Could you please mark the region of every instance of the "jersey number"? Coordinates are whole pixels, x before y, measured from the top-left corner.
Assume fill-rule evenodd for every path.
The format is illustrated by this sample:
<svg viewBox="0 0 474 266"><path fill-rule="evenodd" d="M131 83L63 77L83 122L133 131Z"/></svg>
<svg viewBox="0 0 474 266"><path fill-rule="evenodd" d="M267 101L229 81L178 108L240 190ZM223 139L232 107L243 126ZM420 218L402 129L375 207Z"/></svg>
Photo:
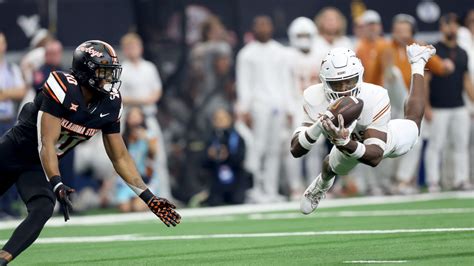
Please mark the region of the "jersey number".
<svg viewBox="0 0 474 266"><path fill-rule="evenodd" d="M69 83L74 85L78 85L78 83L74 76L73 76L69 74L65 74L66 78Z"/></svg>
<svg viewBox="0 0 474 266"><path fill-rule="evenodd" d="M86 140L87 140L87 138L82 136L74 135L70 135L69 131L62 131L60 136L56 145L56 150L57 156L61 156L62 155L80 143Z"/></svg>

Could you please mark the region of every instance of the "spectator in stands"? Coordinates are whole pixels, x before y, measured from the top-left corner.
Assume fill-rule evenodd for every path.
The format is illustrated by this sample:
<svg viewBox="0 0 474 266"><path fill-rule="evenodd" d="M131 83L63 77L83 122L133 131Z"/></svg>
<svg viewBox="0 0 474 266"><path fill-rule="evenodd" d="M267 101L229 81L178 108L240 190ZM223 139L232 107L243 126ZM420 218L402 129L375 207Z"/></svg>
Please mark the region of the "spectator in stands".
<svg viewBox="0 0 474 266"><path fill-rule="evenodd" d="M345 17L340 10L334 7L325 7L315 16L314 21L317 27L319 34L315 39L314 45L315 47L314 49L320 53L319 57L322 58L333 48L340 47L346 47L352 49L352 43L346 35L347 21Z"/></svg>
<svg viewBox="0 0 474 266"><path fill-rule="evenodd" d="M373 83L377 83L376 77L381 70L380 62L376 60L379 52L383 49L381 49L386 43L386 42L382 35L383 33L382 22L380 16L376 11L372 10L366 10L360 18L361 22L363 25L362 35L358 45L356 48L356 54L360 59L364 68L364 82Z"/></svg>
<svg viewBox="0 0 474 266"><path fill-rule="evenodd" d="M157 147L161 147L157 154L155 163L159 166L156 172L157 177L155 181L160 183L151 185L160 196L172 199L167 162L167 155L164 148L163 135L157 119L157 103L160 99L162 94L162 85L159 73L155 65L151 62L143 59L143 44L139 35L135 33L128 33L122 37L121 44L125 59L122 65L123 69L121 78L122 82L121 90L125 109L132 106L138 106L142 107L148 129L158 138Z"/></svg>
<svg viewBox="0 0 474 266"><path fill-rule="evenodd" d="M285 128L285 124L290 113L287 103L290 94L288 74L284 67L284 46L272 39L273 29L273 24L269 16L256 16L253 22L253 32L256 40L247 44L237 55L236 73L237 77L238 115L240 120L245 122L252 131L253 144L245 143L250 150L246 159L254 164L251 168L254 175L254 187L249 193L249 201L258 202L269 201L273 202L285 200L278 192L279 188L279 172L281 160L280 156L283 142L279 133Z"/></svg>
<svg viewBox="0 0 474 266"><path fill-rule="evenodd" d="M44 48L45 52L44 64L40 66L35 70L33 70L33 79L32 83L33 89L37 92L41 89L44 83L47 79L49 75L52 71L63 71L61 64L62 60L63 50L62 44L57 40L51 40L46 43Z"/></svg>
<svg viewBox="0 0 474 266"><path fill-rule="evenodd" d="M26 92L25 84L21 74L20 68L15 64L7 61L5 57L7 49L7 40L4 33L0 31L0 135L2 135L14 125L17 115L17 103L22 100ZM17 194L15 188L12 187L9 191L5 193L0 202L0 218L4 216L16 216L19 214L14 211L11 205L13 201L17 198Z"/></svg>
<svg viewBox="0 0 474 266"><path fill-rule="evenodd" d="M444 145L447 142L453 144L453 160L455 175L454 186L459 189L466 189L470 188L469 179L469 158L468 149L470 122L469 114L462 97L463 92L465 90L471 101L474 101L474 86L468 71L468 58L467 54L457 43L457 34L459 26L459 20L456 14L452 13L448 13L440 18L439 22L442 35L442 40L436 44L437 54L443 58L448 58L455 63L455 69L452 74L442 77L433 76L429 82L429 102L425 115L426 119L431 122L431 130L436 134L430 134L428 146L426 153L426 171L428 179L429 191L439 191L440 174L440 157L443 151Z"/></svg>
<svg viewBox="0 0 474 266"><path fill-rule="evenodd" d="M17 110L16 104L23 99L26 93L26 89L25 84L18 66L10 62L7 62L5 56L7 48L7 43L6 36L0 31L0 134L2 135L13 126L16 120Z"/></svg>
<svg viewBox="0 0 474 266"><path fill-rule="evenodd" d="M474 9L468 10L464 19L464 27L460 27L458 33L458 42L460 47L464 49L467 53L469 58L469 66L468 66L472 81L474 78ZM470 143L470 161L469 165L471 165L470 172L471 182L474 183L474 167L472 167L474 164L474 104L468 102L469 109L471 118Z"/></svg>
<svg viewBox="0 0 474 266"><path fill-rule="evenodd" d="M194 74L204 79L206 83L216 82L213 79L214 75L210 74L213 72L213 63L212 61L213 53L218 52L232 54L232 49L228 41L227 33L225 28L217 16L210 16L201 26L201 41L194 46L191 52L191 56L190 60L191 70ZM209 91L200 91L194 96L201 97L200 94L205 94ZM213 88L212 84L203 87L212 89Z"/></svg>
<svg viewBox="0 0 474 266"><path fill-rule="evenodd" d="M212 118L212 126L213 130L207 142L206 149L207 157L204 164L211 172L211 186L207 203L212 206L226 204L240 204L244 202L245 196L245 191L247 187L246 180L246 173L243 167L243 163L245 154L245 145L243 140L239 134L235 129L233 125L233 119L231 115L226 109L221 107L216 109Z"/></svg>
<svg viewBox="0 0 474 266"><path fill-rule="evenodd" d="M24 98L20 105L20 109L25 103L32 101L36 94L32 87L33 85L33 72L43 65L45 61L45 47L46 43L53 39L49 32L45 29L39 29L33 36L30 41L30 45L31 49L24 55L21 61L20 66L26 85L27 89L27 93Z"/></svg>
<svg viewBox="0 0 474 266"><path fill-rule="evenodd" d="M125 119L125 128L123 134L123 138L130 154L133 159L138 170L145 184L149 184L153 177L153 173L155 170L154 158L157 153L157 139L147 130L147 126L145 122L144 114L140 108L135 106L128 109ZM122 179L118 180L117 194L118 207L122 212L143 211L148 208L140 198L128 188L128 187Z"/></svg>
<svg viewBox="0 0 474 266"><path fill-rule="evenodd" d="M317 29L314 23L311 19L304 17L297 17L290 25L288 29L288 35L290 42L290 47L287 48L287 59L285 63L290 74L290 86L291 98L287 101L292 113L292 122L286 129L286 134L285 138L287 141L286 146L289 146L294 129L300 126L304 120L303 114L300 109L303 104L303 92L310 86L319 83L319 74L322 58L318 57L319 53L315 51L313 43L318 34ZM294 158L288 149L283 149L284 168L289 190L290 200L299 200L309 182L321 172L321 164L325 151L325 147L324 138L320 138L317 143L317 147L312 149L304 158ZM306 166L303 172L303 165Z"/></svg>
<svg viewBox="0 0 474 266"><path fill-rule="evenodd" d="M388 89L392 107L392 116L397 117L403 114L403 109L404 101L410 85L411 79L411 75L410 64L406 55L406 46L415 42L414 37L417 27L415 18L406 14L397 14L392 21L392 40L382 47L377 48L382 50L377 52L376 64L381 66L380 71L374 78L373 82L378 85L382 85ZM415 180L417 170L421 157L422 142L420 140L411 151L398 159L398 164L395 171L395 177L397 181L397 189L399 193L414 193L416 190L413 183ZM446 75L450 73L454 70L454 66L450 59L442 59L435 54L426 64L426 68L435 75Z"/></svg>

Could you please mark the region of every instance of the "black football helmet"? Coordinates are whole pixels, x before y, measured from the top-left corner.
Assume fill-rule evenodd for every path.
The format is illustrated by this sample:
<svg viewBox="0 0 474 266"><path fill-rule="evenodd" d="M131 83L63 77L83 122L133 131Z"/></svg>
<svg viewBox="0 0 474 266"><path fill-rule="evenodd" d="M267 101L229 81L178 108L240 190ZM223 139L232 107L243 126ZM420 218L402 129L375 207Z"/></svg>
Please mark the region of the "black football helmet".
<svg viewBox="0 0 474 266"><path fill-rule="evenodd" d="M112 46L105 42L98 40L91 40L83 43L76 48L73 55L72 72L81 85L87 86L95 89L103 93L108 94L117 93L121 85L120 79L122 68L115 51Z"/></svg>

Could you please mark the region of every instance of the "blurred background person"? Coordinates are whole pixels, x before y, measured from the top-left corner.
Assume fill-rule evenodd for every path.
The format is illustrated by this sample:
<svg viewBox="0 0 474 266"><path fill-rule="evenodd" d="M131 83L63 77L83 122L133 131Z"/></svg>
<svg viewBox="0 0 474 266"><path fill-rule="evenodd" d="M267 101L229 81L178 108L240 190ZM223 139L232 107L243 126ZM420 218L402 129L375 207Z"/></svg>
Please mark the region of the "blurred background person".
<svg viewBox="0 0 474 266"><path fill-rule="evenodd" d="M390 97L392 110L392 117L396 118L402 116L404 103L411 81L410 64L406 55L406 46L415 42L415 34L417 30L417 24L415 18L407 14L397 14L392 20L392 39L386 44L378 54L377 59L377 64L381 66L382 72L374 80L375 84L384 86L388 91ZM410 194L417 191L416 182L417 170L420 164L423 142L419 141L410 152L396 160L391 167L396 167L384 174L395 175L397 193ZM453 72L454 68L453 62L449 59L441 59L438 55L434 55L426 64L426 68L435 75L446 75ZM425 136L429 134L424 120L421 135ZM390 163L395 160L389 160L386 162Z"/></svg>
<svg viewBox="0 0 474 266"><path fill-rule="evenodd" d="M225 108L221 107L216 109L212 116L212 132L207 141L206 149L207 155L203 165L211 171L211 179L208 199L205 201L208 205L213 206L225 204L242 204L245 199L245 192L248 187L248 175L245 170L243 165L245 153L245 144L242 138L234 127L233 123L233 119L230 113Z"/></svg>
<svg viewBox="0 0 474 266"><path fill-rule="evenodd" d="M239 117L252 131L253 143L246 143L249 151L247 160L253 163L254 182L253 187L249 192L249 202L272 202L285 200L279 193L279 183L280 157L283 141L280 134L286 127L287 118L291 115L288 110L287 101L290 97L288 75L285 71L284 64L284 46L272 39L273 29L273 24L269 16L256 16L253 21L253 32L255 40L244 46L238 53L236 66L238 103L237 108Z"/></svg>
<svg viewBox="0 0 474 266"><path fill-rule="evenodd" d="M379 13L374 10L366 10L359 19L362 27L359 42L355 50L356 54L360 59L364 67L364 82L381 85L380 81L377 81L377 78L380 74L382 70L379 61L376 60L384 45L386 45L386 41L383 36L383 31L382 22Z"/></svg>
<svg viewBox="0 0 474 266"><path fill-rule="evenodd" d="M381 17L377 11L368 9L361 16L356 19L360 25L359 41L355 49L356 54L364 67L364 73L363 78L364 82L382 85L378 79L383 71L380 61L376 59L380 54L387 43L383 36L383 29ZM376 169L366 165L360 164L356 166L352 174L355 178L357 185L358 192L363 194L378 195L389 193L390 181L390 176L393 171L392 162L384 159Z"/></svg>
<svg viewBox="0 0 474 266"><path fill-rule="evenodd" d="M157 104L161 97L162 93L162 85L159 73L155 65L151 62L143 59L143 44L139 35L135 33L128 33L121 38L121 45L124 56L124 60L122 64L122 74L121 78L122 82L121 92L123 99L125 110L132 106L142 106L147 126L151 132L153 132L158 139L157 146L161 147L156 157L156 163L158 167L156 172L157 178L151 186L161 197L172 198L167 162L167 157L163 140L163 135L156 116L158 111Z"/></svg>
<svg viewBox="0 0 474 266"><path fill-rule="evenodd" d="M26 93L26 87L19 66L6 60L5 56L7 51L7 40L5 34L0 31L0 135L4 134L13 126L16 121L17 113L18 112L17 105L23 98ZM11 187L2 197L0 201L0 218L3 218L7 216L17 216L20 214L12 208L12 203L18 198L16 190L16 187Z"/></svg>
<svg viewBox="0 0 474 266"><path fill-rule="evenodd" d="M322 58L333 48L342 47L346 47L352 49L352 43L346 35L347 24L347 20L340 10L335 7L325 7L318 12L314 19L314 21L317 27L319 34L315 39L314 46L315 51L319 53L319 57Z"/></svg>
<svg viewBox="0 0 474 266"><path fill-rule="evenodd" d="M474 87L468 69L468 58L467 54L457 43L457 34L459 26L459 19L457 15L453 13L448 13L440 18L439 23L442 36L441 41L434 45L437 50L437 54L443 58L448 58L455 64L455 71L449 75L442 77L433 76L429 82L429 101L427 105L426 119L430 122L432 132L437 132L434 134L430 134L428 145L426 152L426 170L429 191L434 192L440 191L440 167L442 152L450 152L443 149L446 143L451 143L453 150L452 159L455 180L452 183L456 189L470 189L469 174L469 154L468 150L469 140L470 120L468 111L464 103L463 96L463 90L467 93L471 102L474 101Z"/></svg>
<svg viewBox="0 0 474 266"><path fill-rule="evenodd" d="M61 42L57 40L51 40L46 43L44 49L45 53L44 54L44 64L40 65L37 69L33 70L33 75L32 86L35 92L36 93L40 91L44 83L47 79L49 75L52 71L64 71L64 68L61 66L63 54L63 48Z"/></svg>
<svg viewBox="0 0 474 266"><path fill-rule="evenodd" d="M52 39L51 34L45 29L39 29L33 36L30 41L30 50L26 52L26 53L21 60L20 66L26 85L27 89L27 93L24 98L20 105L20 109L24 104L33 100L36 94L33 88L34 77L33 73L40 68L44 64L45 60L45 47L46 43Z"/></svg>
<svg viewBox="0 0 474 266"><path fill-rule="evenodd" d="M125 117L125 124L123 134L123 138L130 154L134 161L138 171L146 185L148 185L153 177L153 172L156 171L156 165L154 162L154 158L157 153L157 139L148 131L143 112L141 108L135 106L129 108ZM129 188L122 179L117 179L117 190L116 192L118 207L121 212L144 211L148 209L147 205L131 190Z"/></svg>
<svg viewBox="0 0 474 266"><path fill-rule="evenodd" d="M468 68L471 76L471 80L474 80L474 9L469 9L466 14L464 18L464 26L460 27L458 31L458 45L462 48L467 52L469 60ZM474 164L474 104L469 102L470 101L465 100L469 109L471 119L470 140L469 150L470 152L470 163L469 161L470 169L470 175L469 173L471 183L474 183L474 167L472 167ZM465 99L467 98L465 94Z"/></svg>
<svg viewBox="0 0 474 266"><path fill-rule="evenodd" d="M291 136L294 129L300 126L303 121L302 113L300 109L303 104L303 93L305 89L312 85L319 83L319 71L322 58L320 58L318 53L314 50L314 41L317 35L317 29L314 23L309 18L303 17L297 17L290 25L288 29L288 37L290 41L290 46L287 52L287 58L286 62L290 76L291 101L289 100L287 104L291 106L292 124L287 128L287 133L284 137L287 142L286 147L290 145ZM322 168L319 162L322 162L322 157L325 149L324 138L318 139L317 147L304 157L306 167L303 172L303 159L293 157L290 153L288 149L284 149L284 175L286 176L289 187L289 195L291 200L299 200L310 178L316 176Z"/></svg>

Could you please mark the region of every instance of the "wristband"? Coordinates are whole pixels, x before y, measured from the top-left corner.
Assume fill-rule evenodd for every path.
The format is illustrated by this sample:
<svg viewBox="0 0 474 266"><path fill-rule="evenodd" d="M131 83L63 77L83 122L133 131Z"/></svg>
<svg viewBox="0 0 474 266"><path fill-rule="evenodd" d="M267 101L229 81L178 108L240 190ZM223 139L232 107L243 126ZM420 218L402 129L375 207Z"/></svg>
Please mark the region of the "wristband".
<svg viewBox="0 0 474 266"><path fill-rule="evenodd" d="M62 181L61 176L57 175L54 176L49 179L49 181L53 188L54 193L58 187L63 184Z"/></svg>
<svg viewBox="0 0 474 266"><path fill-rule="evenodd" d="M417 74L424 76L424 73L425 63L420 62L416 62L416 63L411 64L411 69L412 75Z"/></svg>
<svg viewBox="0 0 474 266"><path fill-rule="evenodd" d="M357 147L355 151L352 153L347 155L349 156L349 157L357 159L361 158L365 153L366 152L366 148L365 145L359 142L357 142Z"/></svg>
<svg viewBox="0 0 474 266"><path fill-rule="evenodd" d="M143 191L139 196L144 202L148 204L155 196L149 189L147 189Z"/></svg>

